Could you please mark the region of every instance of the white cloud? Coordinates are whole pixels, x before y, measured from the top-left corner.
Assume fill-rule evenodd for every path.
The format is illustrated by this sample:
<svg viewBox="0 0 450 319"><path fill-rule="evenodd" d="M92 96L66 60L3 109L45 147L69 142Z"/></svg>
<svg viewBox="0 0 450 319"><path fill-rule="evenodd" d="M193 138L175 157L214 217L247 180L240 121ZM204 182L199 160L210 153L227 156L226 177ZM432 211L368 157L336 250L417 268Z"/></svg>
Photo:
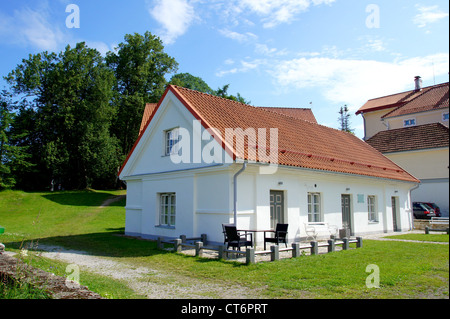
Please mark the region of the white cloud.
<svg viewBox="0 0 450 319"><path fill-rule="evenodd" d="M420 28L426 27L429 24L437 22L440 20L449 16L449 14L441 11L439 10L437 5L428 7L424 6L416 5L417 8L420 13L415 16L413 20L414 23Z"/></svg>
<svg viewBox="0 0 450 319"><path fill-rule="evenodd" d="M256 59L252 61L240 61L240 66L228 70L224 70L216 72L216 76L218 77L222 77L226 75L239 73L243 73L248 72L248 71L257 69L257 68L266 63L266 60L262 59ZM230 65L230 64L226 62L230 60L227 60L226 59L225 64Z"/></svg>
<svg viewBox="0 0 450 319"><path fill-rule="evenodd" d="M290 89L315 88L320 90L325 98L332 102L347 104L352 111L356 111L360 107L369 99L412 89L414 76L420 75L425 83L432 80L434 75L444 75L448 72L449 64L449 53L442 53L421 57L411 58L389 62L381 62L373 60L351 60L323 57L301 58L280 62L274 66L270 73L275 79L278 86Z"/></svg>
<svg viewBox="0 0 450 319"><path fill-rule="evenodd" d="M226 37L237 41L242 43L257 39L257 36L254 34L250 32L244 33L240 33L226 29L222 29L218 31L222 34L222 35Z"/></svg>
<svg viewBox="0 0 450 319"><path fill-rule="evenodd" d="M162 31L161 38L165 44L172 44L177 38L185 33L196 18L195 12L192 4L186 0L157 0L155 5L150 7L149 10L150 15L162 26Z"/></svg>
<svg viewBox="0 0 450 319"><path fill-rule="evenodd" d="M46 9L41 7L41 8L35 10L25 7L19 10L15 10L13 16L8 16L4 15L0 16L1 23L0 26L0 38L9 43L23 45L29 45L40 50L45 50L54 51L58 49L62 43L64 43L65 37L63 33L60 29L49 22L49 15Z"/></svg>
<svg viewBox="0 0 450 319"><path fill-rule="evenodd" d="M262 17L263 25L266 28L270 28L283 23L289 23L294 19L296 15L307 10L311 5L330 4L336 0L239 0L237 5L241 7L243 12L246 12L246 9L258 14Z"/></svg>

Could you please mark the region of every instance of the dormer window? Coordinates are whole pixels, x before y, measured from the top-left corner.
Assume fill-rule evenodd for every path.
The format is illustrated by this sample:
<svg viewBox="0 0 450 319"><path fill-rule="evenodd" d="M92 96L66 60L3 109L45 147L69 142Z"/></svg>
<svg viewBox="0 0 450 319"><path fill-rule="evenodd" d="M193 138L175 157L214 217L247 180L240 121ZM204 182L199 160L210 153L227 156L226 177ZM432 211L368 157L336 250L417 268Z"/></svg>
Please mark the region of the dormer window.
<svg viewBox="0 0 450 319"><path fill-rule="evenodd" d="M443 113L442 116L442 120L445 121L449 121L449 113L447 112L448 113Z"/></svg>
<svg viewBox="0 0 450 319"><path fill-rule="evenodd" d="M179 150L178 142L180 141L179 128L175 128L170 130L165 131L165 154L166 156L170 156L172 154L177 154Z"/></svg>
<svg viewBox="0 0 450 319"><path fill-rule="evenodd" d="M404 127L406 127L415 126L416 124L416 119L407 119L405 120L404 121Z"/></svg>

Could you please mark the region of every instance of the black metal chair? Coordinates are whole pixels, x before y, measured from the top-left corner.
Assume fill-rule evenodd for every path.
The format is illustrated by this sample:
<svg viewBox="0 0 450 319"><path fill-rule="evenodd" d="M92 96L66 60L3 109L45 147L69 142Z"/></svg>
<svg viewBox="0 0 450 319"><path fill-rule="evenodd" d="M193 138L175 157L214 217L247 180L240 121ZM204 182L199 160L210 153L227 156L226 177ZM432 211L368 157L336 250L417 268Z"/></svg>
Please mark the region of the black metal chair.
<svg viewBox="0 0 450 319"><path fill-rule="evenodd" d="M251 246L252 248L253 244L252 235L251 233L242 234L242 235L238 233L236 226L232 225L224 225L226 235L227 249L231 246L232 247L236 247L240 252L240 248L244 246L246 247ZM250 240L248 240L248 236L250 236Z"/></svg>
<svg viewBox="0 0 450 319"><path fill-rule="evenodd" d="M231 224L222 224L223 233L224 237L224 246L228 241L228 240L225 228L227 226L235 226Z"/></svg>
<svg viewBox="0 0 450 319"><path fill-rule="evenodd" d="M277 244L281 243L285 243L287 249L287 242L288 224L277 224L276 229L277 230L270 232L274 233L274 237L266 237L266 231L264 234L264 250L266 250L266 243L269 242L275 243Z"/></svg>

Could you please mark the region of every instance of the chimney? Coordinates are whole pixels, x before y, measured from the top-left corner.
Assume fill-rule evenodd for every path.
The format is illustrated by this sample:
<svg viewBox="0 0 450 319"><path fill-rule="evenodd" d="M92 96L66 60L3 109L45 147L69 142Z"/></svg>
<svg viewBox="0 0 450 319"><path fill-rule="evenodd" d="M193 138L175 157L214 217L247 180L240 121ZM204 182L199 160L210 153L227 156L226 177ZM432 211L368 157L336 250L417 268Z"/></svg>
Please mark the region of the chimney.
<svg viewBox="0 0 450 319"><path fill-rule="evenodd" d="M420 76L416 76L415 79L415 91L421 91L422 87L422 80Z"/></svg>

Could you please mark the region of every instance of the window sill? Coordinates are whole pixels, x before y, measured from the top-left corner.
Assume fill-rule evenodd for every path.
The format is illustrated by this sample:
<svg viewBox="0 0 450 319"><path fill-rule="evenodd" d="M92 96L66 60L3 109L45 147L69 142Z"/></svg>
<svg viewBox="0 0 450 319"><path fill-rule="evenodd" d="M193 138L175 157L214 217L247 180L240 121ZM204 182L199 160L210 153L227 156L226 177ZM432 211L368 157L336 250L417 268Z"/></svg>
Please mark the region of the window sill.
<svg viewBox="0 0 450 319"><path fill-rule="evenodd" d="M379 224L379 221L368 221L368 224Z"/></svg>
<svg viewBox="0 0 450 319"><path fill-rule="evenodd" d="M175 226L163 225L155 225L156 228L172 229L175 229Z"/></svg>

